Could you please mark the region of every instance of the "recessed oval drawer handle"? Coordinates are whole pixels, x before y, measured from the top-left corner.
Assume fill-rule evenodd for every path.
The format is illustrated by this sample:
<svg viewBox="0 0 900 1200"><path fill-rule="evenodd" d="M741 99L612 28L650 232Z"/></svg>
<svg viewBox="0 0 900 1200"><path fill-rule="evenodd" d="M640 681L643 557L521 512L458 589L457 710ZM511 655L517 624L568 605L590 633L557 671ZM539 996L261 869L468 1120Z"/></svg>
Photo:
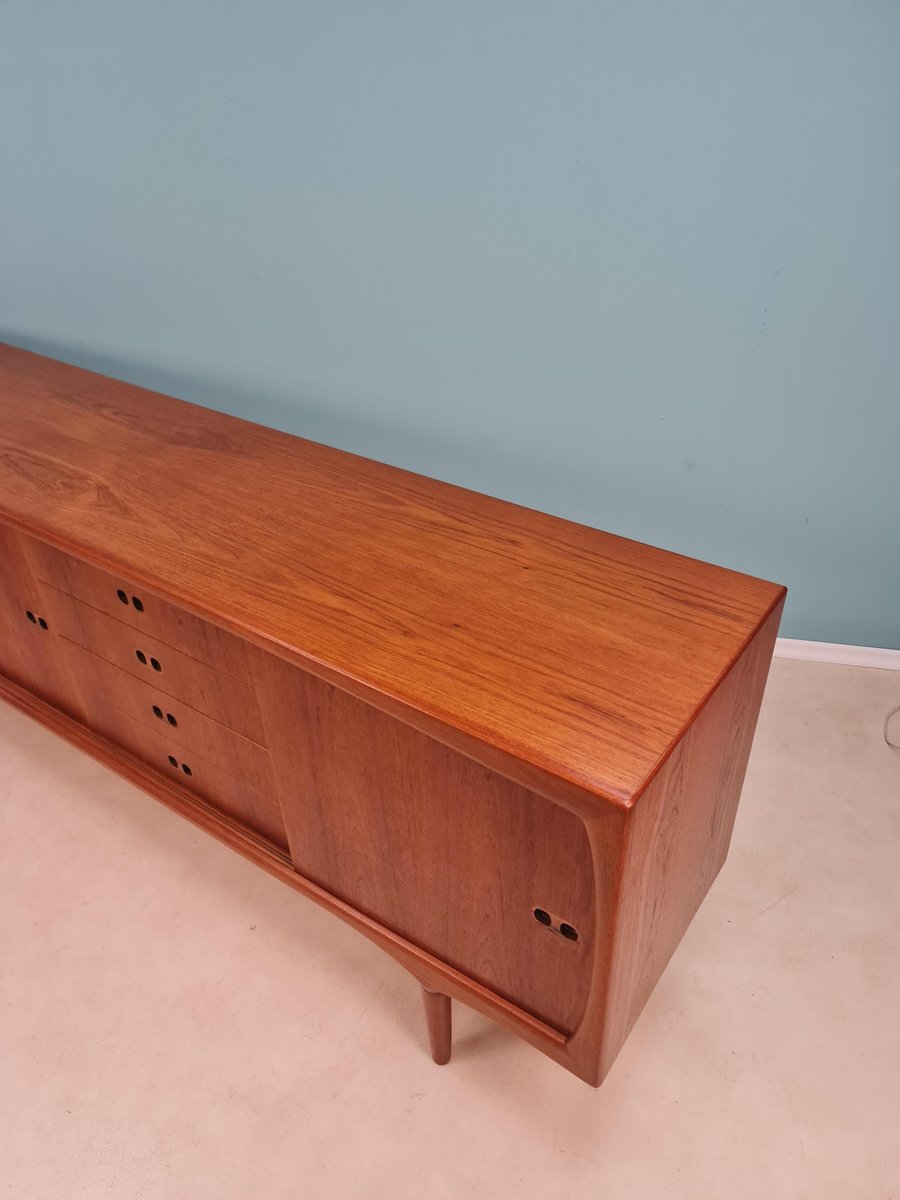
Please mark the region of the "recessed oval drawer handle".
<svg viewBox="0 0 900 1200"><path fill-rule="evenodd" d="M158 660L154 657L147 658L146 654L141 650L139 649L135 651L136 658L143 665L150 665L156 672L162 672L162 667Z"/></svg>
<svg viewBox="0 0 900 1200"><path fill-rule="evenodd" d="M139 597L132 595L130 601L134 608L139 612L144 612L144 607L143 602ZM129 597L124 589L119 588L116 593L119 600L122 604L127 606L129 603Z"/></svg>
<svg viewBox="0 0 900 1200"><path fill-rule="evenodd" d="M179 763L175 756L171 755L167 756L170 765L177 769L179 765L183 773L187 776L192 776L193 772L189 765L185 763Z"/></svg>
<svg viewBox="0 0 900 1200"><path fill-rule="evenodd" d="M152 710L157 719L165 719L172 727L177 727L178 722L174 715L168 712L164 713L160 706L153 704Z"/></svg>
<svg viewBox="0 0 900 1200"><path fill-rule="evenodd" d="M563 921L555 922L554 917L546 910L536 906L532 911L533 918L540 924L557 932L565 939L571 942L577 942L579 937L577 930L570 923Z"/></svg>

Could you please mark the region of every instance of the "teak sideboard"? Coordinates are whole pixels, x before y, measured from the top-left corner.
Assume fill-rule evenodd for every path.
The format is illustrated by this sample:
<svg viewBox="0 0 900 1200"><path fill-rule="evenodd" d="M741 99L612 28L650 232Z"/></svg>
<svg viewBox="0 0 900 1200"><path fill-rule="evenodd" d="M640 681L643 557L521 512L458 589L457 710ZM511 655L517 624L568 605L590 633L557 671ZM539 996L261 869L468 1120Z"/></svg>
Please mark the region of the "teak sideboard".
<svg viewBox="0 0 900 1200"><path fill-rule="evenodd" d="M6 346L0 348L0 695L358 929L409 970L422 986L433 1057L449 1059L451 997L498 1021L592 1085L600 1084L726 855L785 593L780 586L493 499Z"/></svg>

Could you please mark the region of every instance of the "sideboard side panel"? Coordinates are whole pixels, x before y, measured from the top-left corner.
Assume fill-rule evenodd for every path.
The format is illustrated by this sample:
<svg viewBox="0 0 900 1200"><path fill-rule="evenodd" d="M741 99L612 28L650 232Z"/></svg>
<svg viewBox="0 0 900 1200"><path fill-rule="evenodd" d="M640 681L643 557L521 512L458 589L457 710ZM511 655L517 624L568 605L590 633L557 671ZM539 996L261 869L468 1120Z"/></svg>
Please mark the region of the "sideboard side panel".
<svg viewBox="0 0 900 1200"><path fill-rule="evenodd" d="M772 655L783 603L778 603L628 814L621 872L621 889L613 937L613 953L602 1050L601 1077L607 1072L725 860Z"/></svg>
<svg viewBox="0 0 900 1200"><path fill-rule="evenodd" d="M262 666L257 685L277 779L293 865L303 876L417 946L567 1035L580 1024L590 986L597 919L591 849L582 819L342 691L272 656ZM567 940L557 931L563 921L577 931L577 941ZM554 921L550 929L535 919L534 908L544 909Z"/></svg>

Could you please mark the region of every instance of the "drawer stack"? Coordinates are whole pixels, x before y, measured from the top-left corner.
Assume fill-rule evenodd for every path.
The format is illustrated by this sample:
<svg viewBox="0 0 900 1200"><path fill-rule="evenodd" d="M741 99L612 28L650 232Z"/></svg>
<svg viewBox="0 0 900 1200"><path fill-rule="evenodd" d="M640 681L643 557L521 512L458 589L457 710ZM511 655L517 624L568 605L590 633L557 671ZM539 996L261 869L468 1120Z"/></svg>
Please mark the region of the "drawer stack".
<svg viewBox="0 0 900 1200"><path fill-rule="evenodd" d="M286 851L287 843L266 738L251 675L250 656L259 652L232 635L133 584L41 542L21 538L40 592L42 616L57 639L59 661L81 698L81 718L88 726Z"/></svg>
<svg viewBox="0 0 900 1200"><path fill-rule="evenodd" d="M65 649L49 616L45 602L45 591L34 575L25 540L0 523L0 673L19 686L75 719L87 723L81 694L68 671Z"/></svg>

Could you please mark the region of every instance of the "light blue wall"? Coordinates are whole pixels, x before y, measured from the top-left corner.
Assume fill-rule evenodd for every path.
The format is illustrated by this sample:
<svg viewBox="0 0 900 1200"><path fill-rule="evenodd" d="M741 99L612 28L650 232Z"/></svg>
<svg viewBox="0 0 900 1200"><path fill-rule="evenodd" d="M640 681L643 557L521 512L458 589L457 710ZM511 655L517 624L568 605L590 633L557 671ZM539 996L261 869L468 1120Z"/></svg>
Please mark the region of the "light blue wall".
<svg viewBox="0 0 900 1200"><path fill-rule="evenodd" d="M782 632L789 636L900 647L900 402L900 3L711 0L654 4L512 0L249 2L57 3L0 3L0 337L141 383L539 508L779 580L793 589Z"/></svg>

